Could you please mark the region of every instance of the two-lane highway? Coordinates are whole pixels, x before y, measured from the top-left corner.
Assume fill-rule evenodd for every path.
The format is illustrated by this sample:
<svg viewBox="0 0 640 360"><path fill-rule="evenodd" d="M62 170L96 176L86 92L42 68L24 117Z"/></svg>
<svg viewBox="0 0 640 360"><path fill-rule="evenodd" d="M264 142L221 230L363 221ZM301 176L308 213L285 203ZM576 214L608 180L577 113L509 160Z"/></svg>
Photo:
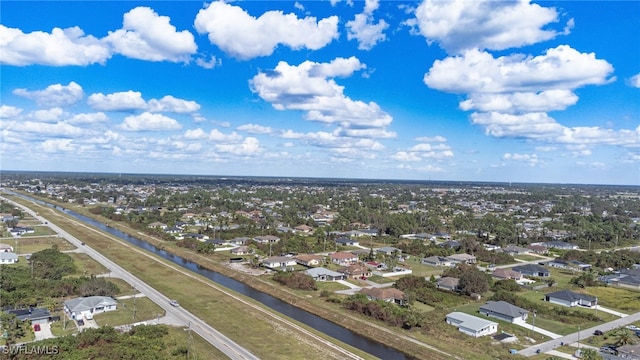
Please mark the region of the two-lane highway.
<svg viewBox="0 0 640 360"><path fill-rule="evenodd" d="M193 314L181 307L175 307L170 304L170 299L98 252L87 245L83 245L83 242L56 225L47 219L28 208L3 197L2 199L8 201L17 206L30 214L35 218L44 223L48 223L48 226L74 245L81 249L87 254L107 268L110 269L113 276L120 278L129 283L139 291L143 293L151 300L163 308L167 313L184 322L184 326L190 326L190 329L199 335L212 345L217 348L231 359L258 359L257 357L244 348L240 346Z"/></svg>

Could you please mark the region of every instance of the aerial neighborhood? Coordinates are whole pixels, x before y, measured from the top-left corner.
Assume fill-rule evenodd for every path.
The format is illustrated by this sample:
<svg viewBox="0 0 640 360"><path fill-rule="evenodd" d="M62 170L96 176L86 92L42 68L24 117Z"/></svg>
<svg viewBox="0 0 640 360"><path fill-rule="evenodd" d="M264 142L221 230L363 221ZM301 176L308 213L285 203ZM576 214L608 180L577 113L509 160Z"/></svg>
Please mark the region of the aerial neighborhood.
<svg viewBox="0 0 640 360"><path fill-rule="evenodd" d="M60 217L76 213L89 217L105 229L115 229L149 242L159 251L222 274L321 317L352 319L353 325L332 319L339 326L365 334L370 323L415 340L409 351L399 344L396 351L421 355L436 348L445 359L451 345L461 341L460 354L473 359L474 348L488 349L479 358L514 358L529 356L546 359L557 351L580 356L591 354L632 358L638 342L633 314L640 312L640 193L628 188L540 186L521 184L384 183L311 179L207 179L146 177L16 176L2 178L0 262L4 278L23 282L25 291L2 286L3 323L30 324L28 330L8 330L7 346L20 341L46 340L108 326L125 333L136 325L171 324L167 312L188 309L203 287L190 285L187 293L171 292L171 308L163 309L168 303L159 304L87 256L83 247L110 252L116 245L73 230L82 245L66 242L64 234L54 230L42 209L34 216L16 204L17 196L48 202ZM374 339L393 348L386 338ZM160 288L174 286L166 279Z"/></svg>

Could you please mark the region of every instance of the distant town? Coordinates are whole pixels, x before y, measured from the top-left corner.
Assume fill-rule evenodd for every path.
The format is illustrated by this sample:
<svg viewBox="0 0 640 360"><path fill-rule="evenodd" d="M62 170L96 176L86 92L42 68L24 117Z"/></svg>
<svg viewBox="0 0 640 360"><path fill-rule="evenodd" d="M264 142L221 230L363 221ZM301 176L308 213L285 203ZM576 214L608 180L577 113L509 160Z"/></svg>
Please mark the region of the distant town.
<svg viewBox="0 0 640 360"><path fill-rule="evenodd" d="M86 358L109 338L109 350L127 357L153 353L155 358L301 358L514 359L528 357L535 359L640 359L640 189L636 186L453 182L123 174L61 173L2 171L1 180L0 298L4 353L17 358ZM294 318L262 300L264 295L272 296L301 314L311 314L327 321L323 327ZM242 290L217 279L210 272L245 285ZM351 335L337 338L331 325Z"/></svg>

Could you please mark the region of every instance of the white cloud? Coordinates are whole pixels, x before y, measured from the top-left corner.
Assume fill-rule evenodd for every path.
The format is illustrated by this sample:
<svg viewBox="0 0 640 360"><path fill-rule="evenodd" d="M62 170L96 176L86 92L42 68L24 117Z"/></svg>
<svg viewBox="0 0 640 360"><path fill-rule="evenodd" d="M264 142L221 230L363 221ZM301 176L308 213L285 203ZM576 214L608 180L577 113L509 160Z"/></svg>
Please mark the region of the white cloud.
<svg viewBox="0 0 640 360"><path fill-rule="evenodd" d="M1 106L0 104L0 119L7 119L14 118L18 116L22 113L23 109L16 107L2 104Z"/></svg>
<svg viewBox="0 0 640 360"><path fill-rule="evenodd" d="M534 57L517 54L495 58L489 53L476 50L467 51L462 55L435 61L428 73L424 77L424 81L427 86L444 92L475 94L522 92L538 92L548 90L571 90L587 85L598 85L605 84L612 80L607 77L613 72L613 67L607 61L596 58L594 53L581 53L566 45L561 45L555 48L548 49L544 55Z"/></svg>
<svg viewBox="0 0 640 360"><path fill-rule="evenodd" d="M296 10L304 11L305 9L304 5L303 5L297 1L294 4L294 8L298 9Z"/></svg>
<svg viewBox="0 0 640 360"><path fill-rule="evenodd" d="M441 136L437 135L439 136L429 137L419 137L415 139L416 141L421 142L446 142L447 140L445 137Z"/></svg>
<svg viewBox="0 0 640 360"><path fill-rule="evenodd" d="M14 131L21 133L25 133L44 136L48 138L55 137L69 137L74 138L87 135L88 134L87 130L72 125L64 122L47 123L32 121L26 121L14 124L7 126Z"/></svg>
<svg viewBox="0 0 640 360"><path fill-rule="evenodd" d="M234 132L233 132L229 134L225 134L216 129L212 129L208 135L208 139L213 142L224 143L234 143L239 141L242 140L242 136Z"/></svg>
<svg viewBox="0 0 640 360"><path fill-rule="evenodd" d="M186 139L193 140L206 139L208 136L206 132L200 128L196 128L198 129L190 129L186 131L184 135Z"/></svg>
<svg viewBox="0 0 640 360"><path fill-rule="evenodd" d="M417 162L422 160L422 159L417 153L413 152L400 151L395 154L391 155L391 159L398 161L407 162L411 161L412 162Z"/></svg>
<svg viewBox="0 0 640 360"><path fill-rule="evenodd" d="M637 88L640 88L640 73L630 77L628 83L629 81L630 86Z"/></svg>
<svg viewBox="0 0 640 360"><path fill-rule="evenodd" d="M397 134L394 132L379 128L357 129L341 128L337 128L335 132L340 136L344 136L358 138L396 138Z"/></svg>
<svg viewBox="0 0 640 360"><path fill-rule="evenodd" d="M462 110L478 110L484 112L489 112L493 111L502 112L537 112L563 110L577 103L578 97L570 90L546 90L538 93L532 92L518 92L506 94L494 94L480 93L470 94L466 100L459 103Z"/></svg>
<svg viewBox="0 0 640 360"><path fill-rule="evenodd" d="M43 110L37 110L32 112L28 114L28 118L40 122L56 122L62 119L65 114L64 109L57 107Z"/></svg>
<svg viewBox="0 0 640 360"><path fill-rule="evenodd" d="M205 8L200 10L196 16L194 26L199 33L207 33L210 42L232 56L246 60L257 57L271 55L277 46L281 44L295 50L306 48L312 50L317 50L325 46L338 37L338 16L332 16L318 21L313 17L307 17L299 20L295 14L284 14L280 11L268 11L257 18L252 16L239 6L235 6L221 1L215 1Z"/></svg>
<svg viewBox="0 0 640 360"><path fill-rule="evenodd" d="M218 67L222 65L222 60L213 55L211 56L210 56L209 60L205 60L207 59L202 57L196 59L196 63L197 65L206 69L212 69L216 67Z"/></svg>
<svg viewBox="0 0 640 360"><path fill-rule="evenodd" d="M160 61L187 62L197 50L193 35L188 30L176 31L176 27L170 24L170 18L166 16L160 16L149 7L137 7L124 14L123 21L123 28L109 33L103 40L110 44L115 52L131 58L150 61Z"/></svg>
<svg viewBox="0 0 640 360"><path fill-rule="evenodd" d="M229 153L242 156L249 155L253 155L257 153L261 152L259 141L255 138L251 137L246 137L242 143L236 144L219 144L215 146L215 149L220 152Z"/></svg>
<svg viewBox="0 0 640 360"><path fill-rule="evenodd" d="M127 131L165 131L178 130L182 128L179 122L174 119L168 117L161 114L157 114L146 112L138 115L127 116L120 126L121 129Z"/></svg>
<svg viewBox="0 0 640 360"><path fill-rule="evenodd" d="M531 154L505 153L502 157L503 160L508 161L519 162L529 165L527 166L532 166L541 165L545 163L538 158L537 154Z"/></svg>
<svg viewBox="0 0 640 360"><path fill-rule="evenodd" d="M347 22L346 26L348 30L347 36L348 40L357 40L359 44L358 47L361 50L370 50L378 43L386 40L386 36L383 32L390 26L384 20L380 20L376 24L372 13L379 7L379 0L366 0L364 12L356 15L354 19Z"/></svg>
<svg viewBox="0 0 640 360"><path fill-rule="evenodd" d="M96 93L89 96L87 102L94 109L102 111L123 111L142 110L147 108L147 105L140 92L135 92L130 90L125 92L118 92L106 95L100 93Z"/></svg>
<svg viewBox="0 0 640 360"><path fill-rule="evenodd" d="M111 55L109 48L105 43L90 35L85 36L83 31L78 26L65 29L54 28L51 33L37 31L27 34L23 33L20 29L10 28L0 24L0 63L5 64L19 66L35 65L62 66L75 65L84 66L97 63L104 64Z"/></svg>
<svg viewBox="0 0 640 360"><path fill-rule="evenodd" d="M185 113L192 113L197 111L200 109L200 105L194 101L190 101L176 98L170 95L167 95L159 100L155 99L151 99L148 103L148 110L152 112L162 112Z"/></svg>
<svg viewBox="0 0 640 360"><path fill-rule="evenodd" d="M84 94L82 87L78 84L72 81L68 85L56 84L50 85L43 90L29 91L26 89L20 88L13 90L13 94L23 97L34 100L38 105L51 107L56 106L67 106L75 104L83 98Z"/></svg>
<svg viewBox="0 0 640 360"><path fill-rule="evenodd" d="M269 134L273 133L273 129L270 127L266 127L261 125L255 124L246 124L237 127L237 130L246 132L254 134Z"/></svg>
<svg viewBox="0 0 640 360"><path fill-rule="evenodd" d="M478 49L501 50L533 44L551 39L562 33L567 33L573 25L573 21L569 20L563 32L545 29L547 26L558 21L558 12L553 8L548 8L532 3L528 0L504 1L477 0L473 1L463 0L424 0L415 11L416 18L406 22L411 26L417 27L421 35L425 37L429 43L436 42L449 53L459 53L471 49Z"/></svg>
<svg viewBox="0 0 640 360"><path fill-rule="evenodd" d="M392 117L380 109L379 105L373 102L354 101L343 94L343 87L338 85L333 79L326 78L327 75L338 75L345 76L364 67L357 58L353 57L349 59L337 59L329 63L318 64L307 60L298 66L293 66L281 61L272 72L261 72L250 80L251 90L279 110L299 110L306 111L306 119L331 124L336 124L346 129L384 128L392 122Z"/></svg>
<svg viewBox="0 0 640 360"><path fill-rule="evenodd" d="M106 114L102 112L96 113L82 113L73 115L68 121L71 124L93 124L106 122L109 118Z"/></svg>
<svg viewBox="0 0 640 360"><path fill-rule="evenodd" d="M76 151L76 146L73 144L71 139L48 139L43 142L40 146L41 150L47 153L56 153L63 152L70 153Z"/></svg>

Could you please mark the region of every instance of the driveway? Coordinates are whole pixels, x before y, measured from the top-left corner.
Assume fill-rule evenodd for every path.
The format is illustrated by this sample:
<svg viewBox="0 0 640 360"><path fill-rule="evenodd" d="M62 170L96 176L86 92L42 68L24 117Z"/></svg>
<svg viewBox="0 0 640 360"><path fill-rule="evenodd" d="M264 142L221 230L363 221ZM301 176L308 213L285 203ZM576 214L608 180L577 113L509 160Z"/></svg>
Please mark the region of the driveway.
<svg viewBox="0 0 640 360"><path fill-rule="evenodd" d="M45 324L40 324L41 330L39 331L34 331L36 341L47 339L56 337L52 334L51 330L51 326L50 322Z"/></svg>

